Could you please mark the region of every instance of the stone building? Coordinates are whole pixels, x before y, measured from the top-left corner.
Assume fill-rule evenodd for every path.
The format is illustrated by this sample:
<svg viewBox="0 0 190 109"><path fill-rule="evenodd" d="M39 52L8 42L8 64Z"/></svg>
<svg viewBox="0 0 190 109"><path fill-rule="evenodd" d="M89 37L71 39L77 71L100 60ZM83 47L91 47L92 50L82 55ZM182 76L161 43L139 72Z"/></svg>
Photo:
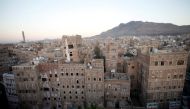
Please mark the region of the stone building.
<svg viewBox="0 0 190 109"><path fill-rule="evenodd" d="M18 58L20 63L27 63L28 62L35 57L36 57L36 52L32 51L28 51L20 49L14 49L13 51L14 55L15 53Z"/></svg>
<svg viewBox="0 0 190 109"><path fill-rule="evenodd" d="M103 59L92 59L88 64L80 63L75 63L71 62L69 63L46 63L48 62L42 63L38 63L38 65L28 64L30 63L13 66L13 70L15 73L16 77L15 77L17 89L18 96L21 103L23 107L28 108L28 107L35 108L54 108L58 109L65 108L77 108L85 106L96 105L103 108L106 102L108 107L114 107L116 106L123 107L127 105L126 99L127 101L130 96L130 80L126 73L115 73L105 77L104 70ZM109 93L110 95L104 96Z"/></svg>
<svg viewBox="0 0 190 109"><path fill-rule="evenodd" d="M159 108L168 108L169 101L170 102L178 102L180 99L183 90L185 77L186 73L187 59L187 52L183 51L172 51L160 50L156 50L156 51L145 54L140 53L139 56L139 73L140 78L138 80L141 85L141 91L142 101L147 107L150 103L154 103L157 104Z"/></svg>
<svg viewBox="0 0 190 109"><path fill-rule="evenodd" d="M108 71L109 73L112 69L116 69L117 71L117 67L118 55L118 45L117 44L113 42L108 42L110 43L106 43L105 48L106 46L104 53L104 54L106 58L105 63L107 73Z"/></svg>
<svg viewBox="0 0 190 109"><path fill-rule="evenodd" d="M58 64L50 63L39 63L37 67L39 75L38 82L39 80L40 94L41 95L40 100L42 101L41 106L42 104L42 107L46 108L50 107L48 108L57 108L55 107L61 108L60 97L60 92L58 91L59 87L58 84L60 84L57 78L58 76L57 70L58 66Z"/></svg>
<svg viewBox="0 0 190 109"><path fill-rule="evenodd" d="M104 99L104 75L103 60L101 59L95 59L91 61L91 62L88 66L88 68L86 64L80 63L71 63L73 62L59 64L43 63L39 64L38 67L41 79L39 79L40 86L41 92L40 92L42 96L41 98L43 107L61 108L76 107L82 107L86 105L88 106L92 104L97 104L95 105L103 106ZM103 103L100 105L98 104Z"/></svg>
<svg viewBox="0 0 190 109"><path fill-rule="evenodd" d="M12 67L13 71L15 75L15 79L17 91L18 97L21 104L21 107L26 108L30 108L28 107L34 108L38 108L41 103L40 97L42 96L39 93L38 76L38 72L35 65L28 63L22 63L24 64L17 65Z"/></svg>
<svg viewBox="0 0 190 109"><path fill-rule="evenodd" d="M125 67L124 68L124 72L126 72L129 76L131 80L131 90L133 90L133 91L138 89L138 81L137 83L138 77L138 70L139 70L138 66L138 62L136 58L137 57L125 57L125 61L124 65Z"/></svg>
<svg viewBox="0 0 190 109"><path fill-rule="evenodd" d="M142 53L149 53L152 49L153 48L159 48L161 44L161 42L159 40L155 39L154 40L151 36L151 38L143 38L145 39L141 38L141 40L137 39L139 40L135 39L131 42L135 41L134 42L132 45L132 47L137 48L135 49L140 49Z"/></svg>
<svg viewBox="0 0 190 109"><path fill-rule="evenodd" d="M2 81L3 73L7 72L11 72L11 66L17 64L18 62L18 58L13 54L11 48L12 50L12 45L0 45L0 81Z"/></svg>
<svg viewBox="0 0 190 109"><path fill-rule="evenodd" d="M127 106L128 106L128 102L126 102L130 100L130 79L127 74L128 73L118 73L113 71L110 73L106 73L105 76L105 87L104 91L105 95L104 98L105 96L105 104L107 108L123 108Z"/></svg>
<svg viewBox="0 0 190 109"><path fill-rule="evenodd" d="M9 56L9 52L7 47L0 45L0 78L1 82L3 78L2 79L3 75L4 72L9 72L10 69L9 68L10 64L9 66L9 59L10 61Z"/></svg>
<svg viewBox="0 0 190 109"><path fill-rule="evenodd" d="M63 105L68 104L67 107L70 103L71 104L78 106L82 106L84 105L85 97L85 65L80 63L67 63L59 65L59 71L60 71L58 75L59 75L60 88L62 103Z"/></svg>
<svg viewBox="0 0 190 109"><path fill-rule="evenodd" d="M79 55L80 57L79 52L80 54L80 48L82 44L82 40L80 35L72 36L65 36L65 34L62 38L63 46L63 50L65 58L67 58L67 61L69 58L69 61L74 62L79 62L80 60Z"/></svg>
<svg viewBox="0 0 190 109"><path fill-rule="evenodd" d="M88 65L85 71L85 89L86 101L89 107L92 103L94 105L98 105L99 107L103 107L104 99L104 70L103 59L93 59Z"/></svg>
<svg viewBox="0 0 190 109"><path fill-rule="evenodd" d="M3 76L3 83L6 89L6 93L8 101L9 107L11 109L15 109L19 108L19 102L16 90L16 85L15 81L14 74L10 73L4 73Z"/></svg>
<svg viewBox="0 0 190 109"><path fill-rule="evenodd" d="M84 83L85 77L85 65L80 63L65 63L61 64L47 63L42 63L38 65L40 76L41 74L40 84L41 90L42 88L41 94L44 97L40 98L43 100L43 107L62 108L72 106L82 106L84 105L85 95L85 81Z"/></svg>

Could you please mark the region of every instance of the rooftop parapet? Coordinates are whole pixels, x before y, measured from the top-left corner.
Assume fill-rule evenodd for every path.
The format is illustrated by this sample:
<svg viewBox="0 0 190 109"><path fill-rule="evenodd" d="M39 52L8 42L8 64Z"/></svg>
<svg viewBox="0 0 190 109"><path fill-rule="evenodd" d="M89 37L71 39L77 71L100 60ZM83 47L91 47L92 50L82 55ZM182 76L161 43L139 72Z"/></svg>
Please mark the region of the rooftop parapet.
<svg viewBox="0 0 190 109"><path fill-rule="evenodd" d="M130 80L129 75L128 77L127 73L123 73L113 72L110 73L109 71L109 73L105 73L105 80Z"/></svg>

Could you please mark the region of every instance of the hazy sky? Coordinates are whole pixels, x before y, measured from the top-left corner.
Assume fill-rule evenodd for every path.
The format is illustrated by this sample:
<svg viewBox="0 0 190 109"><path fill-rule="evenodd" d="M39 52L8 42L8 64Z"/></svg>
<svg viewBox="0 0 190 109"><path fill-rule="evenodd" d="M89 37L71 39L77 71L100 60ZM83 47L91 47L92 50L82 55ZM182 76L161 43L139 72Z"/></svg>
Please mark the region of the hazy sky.
<svg viewBox="0 0 190 109"><path fill-rule="evenodd" d="M48 38L60 38L63 34L68 35L72 35L79 34L85 37L95 35L112 28L122 23L126 23L133 20L138 21L144 21L172 23L179 25L190 25L190 0L0 0L0 42L4 42L21 41L22 37L21 31L24 30L27 40L34 40Z"/></svg>

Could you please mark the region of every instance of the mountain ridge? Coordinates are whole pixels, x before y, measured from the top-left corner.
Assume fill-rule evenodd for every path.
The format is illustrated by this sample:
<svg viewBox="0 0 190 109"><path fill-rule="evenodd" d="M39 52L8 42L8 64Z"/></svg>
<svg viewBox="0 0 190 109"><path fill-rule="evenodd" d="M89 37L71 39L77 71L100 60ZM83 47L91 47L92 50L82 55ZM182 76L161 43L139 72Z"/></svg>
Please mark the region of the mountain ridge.
<svg viewBox="0 0 190 109"><path fill-rule="evenodd" d="M94 36L97 37L112 37L129 36L145 36L145 35L149 36L166 35L179 35L186 34L190 33L190 25L184 25L180 26L170 23L161 23L149 22L135 21L131 21L127 23L121 23L117 26L113 28L101 33L101 34Z"/></svg>

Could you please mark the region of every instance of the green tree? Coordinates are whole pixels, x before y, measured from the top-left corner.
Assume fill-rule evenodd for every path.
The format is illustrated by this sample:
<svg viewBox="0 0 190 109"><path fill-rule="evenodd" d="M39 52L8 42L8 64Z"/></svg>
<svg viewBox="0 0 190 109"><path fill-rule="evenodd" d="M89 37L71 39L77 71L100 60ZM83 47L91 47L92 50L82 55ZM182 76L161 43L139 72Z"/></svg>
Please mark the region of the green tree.
<svg viewBox="0 0 190 109"><path fill-rule="evenodd" d="M95 46L94 51L95 57L93 58L98 59L99 59L103 58L102 53L99 47L100 46Z"/></svg>
<svg viewBox="0 0 190 109"><path fill-rule="evenodd" d="M90 107L84 108L87 109L105 109L100 107L99 107L95 104L91 104Z"/></svg>

